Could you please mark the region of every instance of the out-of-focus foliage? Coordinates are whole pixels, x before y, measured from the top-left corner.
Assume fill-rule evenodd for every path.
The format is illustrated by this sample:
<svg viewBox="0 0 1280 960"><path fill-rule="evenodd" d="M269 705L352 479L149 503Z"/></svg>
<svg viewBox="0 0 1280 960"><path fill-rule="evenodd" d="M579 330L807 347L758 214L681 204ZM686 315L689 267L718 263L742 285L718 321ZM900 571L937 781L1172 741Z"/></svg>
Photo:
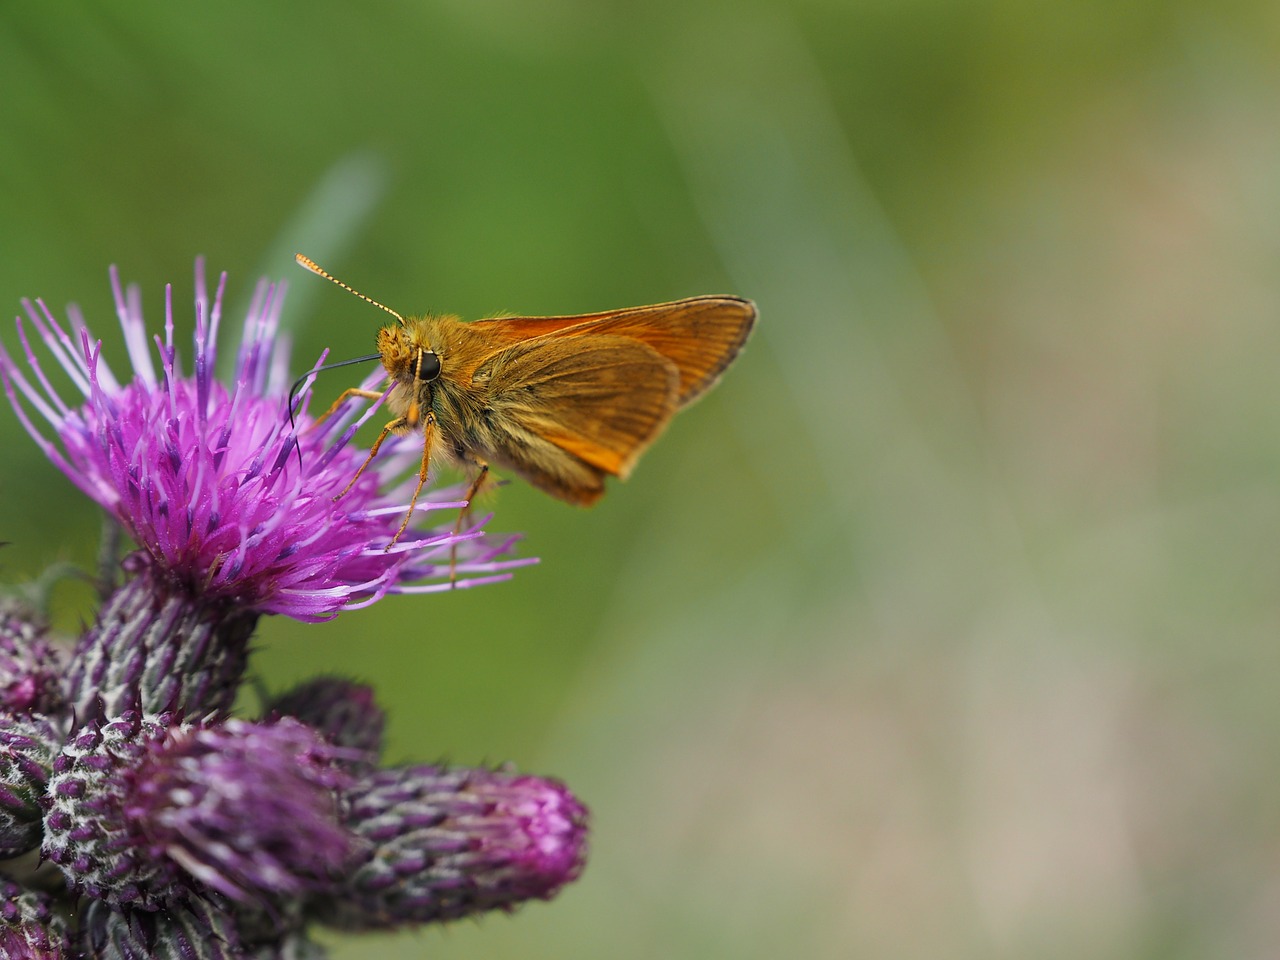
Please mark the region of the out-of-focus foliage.
<svg viewBox="0 0 1280 960"><path fill-rule="evenodd" d="M270 688L327 670L374 683L391 713L391 759L515 760L521 767L563 777L594 807L594 855L582 880L555 902L504 920L379 943L378 956L472 958L1089 957L1270 955L1279 937L1277 607L1280 455L1280 209L1280 18L1267 3L581 3L165 4L9 4L0 13L0 300L78 301L99 333L113 332L106 265L117 263L157 316L165 281L189 304L192 257L203 252L243 301L259 273L288 278L299 369L327 346L336 359L368 352L383 316L291 265L295 248L399 311L570 313L724 290L756 298L763 320L741 363L590 513L560 506L515 481L495 496L493 529L523 529L543 562L510 584L451 596L392 600L321 627L269 623L254 662ZM97 516L0 410L0 561L9 579L64 559L93 564ZM70 585L57 595L67 629L92 613L91 595ZM331 396L357 377L329 373Z"/></svg>

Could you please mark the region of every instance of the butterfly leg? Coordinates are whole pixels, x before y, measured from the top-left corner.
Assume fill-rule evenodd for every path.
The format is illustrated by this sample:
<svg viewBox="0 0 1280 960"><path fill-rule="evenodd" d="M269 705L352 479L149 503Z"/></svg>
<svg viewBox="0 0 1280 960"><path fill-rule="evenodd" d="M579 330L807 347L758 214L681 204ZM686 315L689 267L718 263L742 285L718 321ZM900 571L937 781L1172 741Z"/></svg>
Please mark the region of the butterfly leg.
<svg viewBox="0 0 1280 960"><path fill-rule="evenodd" d="M362 388L347 388L333 403L324 414L317 418L313 422L304 432L309 433L315 430L328 418L348 399L353 396L357 396L373 400L379 399L382 395ZM294 440L300 471L304 469L302 459L301 445L298 441L298 436L294 419L295 410L292 404L292 392L290 398L289 416L290 425L294 433Z"/></svg>
<svg viewBox="0 0 1280 960"><path fill-rule="evenodd" d="M431 448L434 440L435 418L433 413L428 412L425 418L423 450L418 478L406 515L399 528L385 549L389 550L398 540L404 532L413 516L419 495L427 480L428 474ZM401 417L401 423L406 422Z"/></svg>
<svg viewBox="0 0 1280 960"><path fill-rule="evenodd" d="M454 529L455 536L461 533L462 529L470 515L473 502L487 479L489 472L489 464L485 461L476 458L477 472L476 476L470 485L465 496L466 505L459 512ZM450 581L452 585L456 581L456 554L457 548L456 544L451 548L450 571Z"/></svg>
<svg viewBox="0 0 1280 960"><path fill-rule="evenodd" d="M313 421L308 430L314 430L329 417L348 399L352 397L360 397L365 399L376 400L381 398L383 394L379 392L354 387L344 390L325 412Z"/></svg>
<svg viewBox="0 0 1280 960"><path fill-rule="evenodd" d="M396 419L386 424L373 444L366 459L358 469L344 489L332 499L336 501L342 498L351 489L378 452L381 446L389 434L402 429L407 425L403 416Z"/></svg>

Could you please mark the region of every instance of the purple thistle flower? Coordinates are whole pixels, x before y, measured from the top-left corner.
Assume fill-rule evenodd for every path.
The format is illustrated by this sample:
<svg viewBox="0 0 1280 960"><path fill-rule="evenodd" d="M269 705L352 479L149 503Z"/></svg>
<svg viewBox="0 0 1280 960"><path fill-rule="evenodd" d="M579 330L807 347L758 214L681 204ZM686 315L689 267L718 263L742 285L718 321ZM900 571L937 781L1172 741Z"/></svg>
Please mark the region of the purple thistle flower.
<svg viewBox="0 0 1280 960"><path fill-rule="evenodd" d="M559 782L502 770L447 768L428 765L378 771L363 778L350 790L348 825L369 844L367 855L331 900L316 912L317 920L350 929L388 928L409 923L450 920L494 909L510 910L529 899L549 899L579 875L586 858L587 809Z"/></svg>
<svg viewBox="0 0 1280 960"><path fill-rule="evenodd" d="M506 579L508 568L527 561L500 561L513 539L488 540L477 530L454 536L451 523L434 530L409 530L388 550L408 499L409 477L421 454L416 442L389 444L348 493L337 499L366 456L349 445L356 428L373 414L376 404L361 415L349 404L317 430L308 430L309 380L294 432L287 413L288 347L278 328L283 291L276 285L260 282L244 324L234 383L229 388L214 378L225 274L210 302L201 264L197 262L193 372L185 375L175 342L172 297L167 289L164 337L154 337L161 370L152 363L137 287L122 290L114 268L111 275L118 313L133 370L131 379L122 383L108 367L79 312L72 307L66 329L40 301L23 301L28 323L85 400L67 403L48 378L21 317L16 326L30 375L0 346L0 377L16 413L37 444L80 490L113 514L143 549L134 565L151 564L164 579L200 595L203 601L316 622L365 605L388 593L416 593ZM29 415L27 404L52 426L57 439L46 439ZM458 582L448 583L450 554L456 549ZM422 504L425 511L461 506L437 499ZM373 386L382 374L374 373L365 384Z"/></svg>
<svg viewBox="0 0 1280 960"><path fill-rule="evenodd" d="M125 384L115 378L74 307L66 330L40 301L23 301L28 322L16 321L29 375L0 346L0 377L16 413L40 448L80 489L110 512L142 548L125 562L135 578L111 597L71 658L66 687L70 707L82 722L135 710L200 717L229 711L247 661L248 642L260 613L281 613L305 621L328 620L342 610L363 607L390 593L417 593L506 579L523 560L502 560L516 538L488 539L477 529L454 535L451 522L435 530L409 530L392 546L421 454L416 442L390 445L344 494L366 455L349 444L356 429L375 412L347 404L315 430L305 411L310 387L303 388L295 432L287 412L287 347L277 331L282 295L278 287L262 282L246 317L233 387L213 379L225 274L212 301L197 262L193 372L185 375L174 340L172 296L167 295L164 334L153 339L162 364L158 373L149 351L138 290L124 291L112 269L113 290L134 376ZM28 324L85 400L78 405L65 402L41 365ZM54 427L55 439L47 439L34 425L27 404ZM427 499L423 511L458 507L459 503ZM449 582L455 550L457 583Z"/></svg>

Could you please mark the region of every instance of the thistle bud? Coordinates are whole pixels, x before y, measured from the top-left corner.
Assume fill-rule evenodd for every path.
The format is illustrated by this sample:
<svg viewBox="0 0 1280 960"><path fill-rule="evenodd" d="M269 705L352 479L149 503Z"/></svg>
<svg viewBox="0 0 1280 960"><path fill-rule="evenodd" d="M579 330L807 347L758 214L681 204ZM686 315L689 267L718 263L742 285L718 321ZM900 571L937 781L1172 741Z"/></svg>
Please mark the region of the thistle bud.
<svg viewBox="0 0 1280 960"><path fill-rule="evenodd" d="M53 912L51 901L45 894L24 887L4 879L0 884L0 956L8 960L62 960L73 956L67 936L65 922Z"/></svg>
<svg viewBox="0 0 1280 960"><path fill-rule="evenodd" d="M358 752L363 759L350 761L350 765L357 769L370 769L381 754L386 716L376 702L372 687L337 677L320 677L296 687L275 699L268 706L269 715L291 716L317 730L336 746Z"/></svg>
<svg viewBox="0 0 1280 960"><path fill-rule="evenodd" d="M370 845L364 858L330 902L316 914L320 921L355 929L454 919L494 909L510 910L529 899L549 899L581 872L586 854L587 809L557 781L498 770L419 766L378 771L362 779L349 794L349 826Z"/></svg>
<svg viewBox="0 0 1280 960"><path fill-rule="evenodd" d="M138 903L152 909L187 892L177 865L167 858L154 856L146 840L124 814L135 774L146 755L163 743L175 721L171 714L147 715L132 711L104 723L92 722L73 734L56 759L47 792L48 809L45 816L43 854L62 869L70 886L92 898L117 903Z"/></svg>
<svg viewBox="0 0 1280 960"><path fill-rule="evenodd" d="M63 649L50 643L47 638L48 625L44 618L25 603L13 597L0 597L0 710L15 714L32 713L53 714L61 710L66 701L61 679L65 668Z"/></svg>
<svg viewBox="0 0 1280 960"><path fill-rule="evenodd" d="M56 762L48 793L53 803L45 819L44 855L61 867L73 887L112 904L154 909L210 888L237 900L256 894L296 894L327 889L330 875L344 867L355 839L339 822L339 789L345 780L332 761L333 749L306 726L290 719L267 725L236 721L207 726L176 723L170 715L146 716L128 713L105 724L91 724L71 739Z"/></svg>
<svg viewBox="0 0 1280 960"><path fill-rule="evenodd" d="M347 779L334 765L334 751L316 732L289 717L269 725L233 720L219 725L178 731L142 761L124 810L135 829L147 837L153 849L183 866L191 876L234 900L248 900L255 894L296 895L329 889L331 877L343 869L351 857L356 838L339 821L339 789Z"/></svg>
<svg viewBox="0 0 1280 960"><path fill-rule="evenodd" d="M172 905L159 912L112 906L102 901L88 903L81 922L80 940L85 956L105 960L239 960L244 957L230 915L212 900L197 896Z"/></svg>
<svg viewBox="0 0 1280 960"><path fill-rule="evenodd" d="M62 743L62 738L49 720L38 715L12 716L0 714L0 858L14 857L40 846L44 813L41 805L51 770Z"/></svg>

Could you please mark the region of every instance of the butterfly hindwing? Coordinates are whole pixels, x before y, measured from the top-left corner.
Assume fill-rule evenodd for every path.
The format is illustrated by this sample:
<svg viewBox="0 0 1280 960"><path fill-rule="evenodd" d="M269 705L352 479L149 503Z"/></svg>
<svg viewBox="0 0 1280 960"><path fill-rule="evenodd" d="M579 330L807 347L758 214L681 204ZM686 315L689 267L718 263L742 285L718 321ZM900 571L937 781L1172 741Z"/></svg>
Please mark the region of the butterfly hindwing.
<svg viewBox="0 0 1280 960"><path fill-rule="evenodd" d="M574 503L591 503L602 493L604 475L626 476L643 450L660 434L679 407L680 371L653 347L628 337L603 335L587 337L540 337L517 344L497 353L475 370L474 381L484 386L488 400L490 428L498 435L491 451L494 460L510 467L547 492Z"/></svg>

